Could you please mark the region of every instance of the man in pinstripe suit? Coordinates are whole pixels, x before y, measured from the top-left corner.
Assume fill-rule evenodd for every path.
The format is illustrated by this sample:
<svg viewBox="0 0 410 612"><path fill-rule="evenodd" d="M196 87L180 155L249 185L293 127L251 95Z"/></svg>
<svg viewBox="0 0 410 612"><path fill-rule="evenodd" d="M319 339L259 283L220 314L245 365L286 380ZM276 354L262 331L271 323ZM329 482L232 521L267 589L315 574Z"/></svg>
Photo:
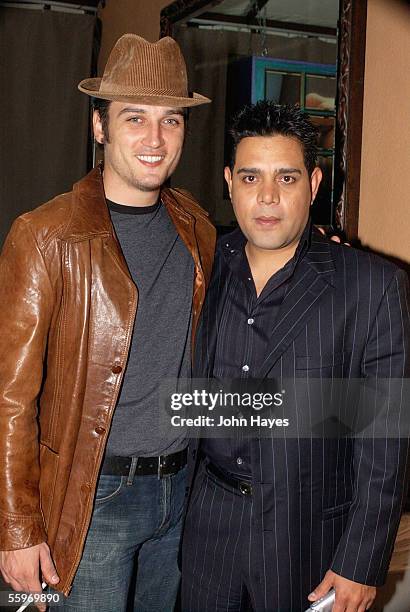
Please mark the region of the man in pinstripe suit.
<svg viewBox="0 0 410 612"><path fill-rule="evenodd" d="M221 379L256 378L278 383L278 389L285 389L296 420L311 414L324 399L309 392L314 381L350 380L383 381L409 378L409 351L410 325L406 274L382 258L328 241L311 226L308 212L320 185L321 171L316 165L315 131L299 110L264 101L239 113L233 124L234 154L231 167L224 170L239 229L219 242L214 268L198 334L196 354L196 377ZM332 612L362 612L369 609L387 572L402 507L407 469L408 439L398 431L398 409L389 405L390 415L376 416L368 428L374 435L328 437L304 431L299 435L222 439L208 438L192 451L192 471L196 473L188 507L182 553L183 573L182 603L183 611L204 612L253 610L257 612L300 612L334 586L337 597ZM305 382L305 394L297 393L298 384Z"/></svg>

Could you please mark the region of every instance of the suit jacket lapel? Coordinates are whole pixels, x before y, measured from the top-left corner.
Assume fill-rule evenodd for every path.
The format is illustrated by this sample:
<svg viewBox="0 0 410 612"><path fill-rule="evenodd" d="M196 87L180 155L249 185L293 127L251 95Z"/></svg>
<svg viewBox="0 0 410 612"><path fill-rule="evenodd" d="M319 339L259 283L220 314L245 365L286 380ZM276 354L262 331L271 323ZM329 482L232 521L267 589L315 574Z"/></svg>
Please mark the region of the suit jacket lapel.
<svg viewBox="0 0 410 612"><path fill-rule="evenodd" d="M286 349L302 330L324 296L332 287L332 273L335 269L329 242L313 229L311 243L307 253L296 267L291 283L280 309L271 333L267 354L256 377L257 378L265 378Z"/></svg>

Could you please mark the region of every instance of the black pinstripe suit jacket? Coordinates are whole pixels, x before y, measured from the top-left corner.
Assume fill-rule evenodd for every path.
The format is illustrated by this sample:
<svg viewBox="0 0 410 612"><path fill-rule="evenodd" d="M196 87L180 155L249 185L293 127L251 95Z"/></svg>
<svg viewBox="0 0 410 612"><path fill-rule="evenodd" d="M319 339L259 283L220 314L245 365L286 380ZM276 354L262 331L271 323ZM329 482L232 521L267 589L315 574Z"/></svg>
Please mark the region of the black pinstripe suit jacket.
<svg viewBox="0 0 410 612"><path fill-rule="evenodd" d="M292 439L253 439L251 443L254 486L254 554L264 563L265 577L262 585L268 609L301 610L306 608L306 595L320 582L328 568L350 579L370 585L381 585L385 579L399 521L405 488L407 458L409 447L407 438L387 437L375 439L326 439L301 437ZM307 254L298 265L278 317L272 325L268 353L257 376L281 379L312 378L401 378L410 376L409 342L410 334L408 283L405 273L389 262L374 255L330 242L313 229L311 246ZM207 378L212 372L217 334L224 334L221 313L227 299L231 272L224 259L223 240L218 245L212 278L197 335L195 376ZM301 415L311 409L311 399L307 392L296 408ZM383 425L394 431L395 423L388 422ZM408 404L401 408L408 412Z"/></svg>

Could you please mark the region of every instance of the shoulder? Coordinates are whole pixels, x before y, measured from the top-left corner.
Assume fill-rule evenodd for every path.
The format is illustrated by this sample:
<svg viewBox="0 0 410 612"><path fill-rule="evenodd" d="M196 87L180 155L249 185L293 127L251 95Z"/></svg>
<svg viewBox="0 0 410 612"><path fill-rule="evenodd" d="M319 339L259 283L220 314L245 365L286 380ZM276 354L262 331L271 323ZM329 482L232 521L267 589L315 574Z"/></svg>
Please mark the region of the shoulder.
<svg viewBox="0 0 410 612"><path fill-rule="evenodd" d="M232 247L237 247L238 239L241 235L240 229L236 229L230 232L221 235L217 238L214 262L212 276L212 283L219 283L222 279L226 280L228 278L230 269L228 263L229 257Z"/></svg>
<svg viewBox="0 0 410 612"><path fill-rule="evenodd" d="M386 282L396 276L401 276L406 274L394 263L388 259L369 250L365 249L361 249L332 241L328 237L324 236L317 230L313 228L312 235L312 239L310 251L314 253L325 249L330 255L335 267L336 273L351 278L355 277L359 279L366 278L370 275L375 278L384 278Z"/></svg>
<svg viewBox="0 0 410 612"><path fill-rule="evenodd" d="M194 237L197 245L202 267L205 277L206 286L208 287L215 253L216 229L210 220L208 212L203 209L192 195L187 191L183 189L166 189L162 190L161 195L167 206L176 210L183 211L195 219L193 230Z"/></svg>
<svg viewBox="0 0 410 612"><path fill-rule="evenodd" d="M30 211L19 216L14 222L11 229L10 234L30 233L41 250L46 249L50 241L62 234L70 219L72 212L73 191L60 195Z"/></svg>
<svg viewBox="0 0 410 612"><path fill-rule="evenodd" d="M229 253L233 252L232 249L237 250L242 248L246 245L246 240L243 235L239 227L223 234L218 237L216 247L216 255L221 259L225 260Z"/></svg>
<svg viewBox="0 0 410 612"><path fill-rule="evenodd" d="M331 241L322 236L319 241L326 242L334 268L334 277L335 284L352 296L363 299L365 295L377 300L378 295L380 300L389 288L396 286L404 288L408 285L407 273L395 263L384 257L365 249L360 249ZM316 236L314 242L318 242Z"/></svg>
<svg viewBox="0 0 410 612"><path fill-rule="evenodd" d="M209 214L199 203L189 191L182 188L173 188L166 190L169 194L173 196L180 206L182 206L186 211L192 215L197 218L202 218L206 220L211 226L212 224L209 218Z"/></svg>
<svg viewBox="0 0 410 612"><path fill-rule="evenodd" d="M40 249L45 249L55 240L73 237L96 235L110 231L111 224L105 203L105 199L100 168L94 168L91 172L74 184L71 191L61 194L31 211L20 216L16 221L12 229L16 227L25 227L34 237Z"/></svg>
<svg viewBox="0 0 410 612"><path fill-rule="evenodd" d="M370 275L375 278L383 278L387 283L396 276L400 276L405 273L394 263L387 258L374 253L368 250L360 249L342 244L337 244L330 240L330 249L337 268L344 271L350 276L355 275L361 278L365 276Z"/></svg>

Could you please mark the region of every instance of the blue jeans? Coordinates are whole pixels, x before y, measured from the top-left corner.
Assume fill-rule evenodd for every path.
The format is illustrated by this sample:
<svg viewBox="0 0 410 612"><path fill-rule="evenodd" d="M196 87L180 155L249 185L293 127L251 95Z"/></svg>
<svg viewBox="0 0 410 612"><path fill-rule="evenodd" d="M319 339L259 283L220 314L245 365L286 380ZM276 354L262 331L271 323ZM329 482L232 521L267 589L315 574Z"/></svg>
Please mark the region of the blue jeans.
<svg viewBox="0 0 410 612"><path fill-rule="evenodd" d="M95 505L81 561L69 597L54 611L87 612L125 612L135 559L137 563L136 586L134 600L134 612L173 612L180 580L180 572L177 563L185 499L187 467L175 475L162 477L152 476L136 476L130 486L126 476L101 475L96 492Z"/></svg>

